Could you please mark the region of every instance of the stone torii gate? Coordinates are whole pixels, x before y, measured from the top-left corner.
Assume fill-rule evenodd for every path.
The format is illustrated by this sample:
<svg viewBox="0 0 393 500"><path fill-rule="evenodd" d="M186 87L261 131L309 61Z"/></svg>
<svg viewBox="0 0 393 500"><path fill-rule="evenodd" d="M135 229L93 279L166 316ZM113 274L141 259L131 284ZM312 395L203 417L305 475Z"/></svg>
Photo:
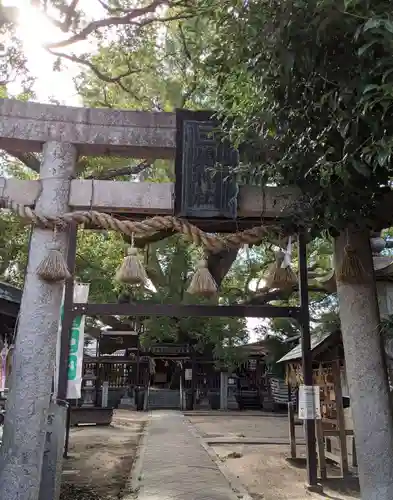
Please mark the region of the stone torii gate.
<svg viewBox="0 0 393 500"><path fill-rule="evenodd" d="M176 114L63 107L7 100L0 100L0 147L8 151L43 152L39 181L20 181L13 179L0 179L0 198L9 198L22 205L34 207L37 214L56 217L72 210L91 209L103 212L126 213L136 216L173 214L173 184L163 184L84 180L74 179L78 155L109 155L156 159L170 159L176 156ZM39 488L47 413L50 397L63 284L42 282L35 272L42 258L55 243L65 252L68 243L66 232L57 230L56 234L36 226L33 231L18 329L7 414L17 418L15 422L6 424L0 462L0 493L3 500L37 500ZM366 476L367 499L387 500L393 496L393 438L390 420L386 379L381 370L382 362L374 334L371 340L364 335L360 335L362 356L358 356L355 349L359 313L365 304L356 307L356 300L345 301L345 297L356 298L356 286L340 285L338 291L343 303L351 304L351 309L342 314L344 336L350 337L345 354L350 365L349 382L352 398L355 402L357 411L366 413L371 404L382 410L369 421L363 416L354 419L360 472ZM293 189L241 186L238 195L238 217L258 222L289 214L291 206L299 194ZM363 367L365 352L369 358L367 366L377 367L372 381L376 379L380 395L368 393L374 386ZM381 448L379 456L369 456L366 446L371 445L373 432L378 435L377 443ZM343 240L338 238L338 256L342 250ZM367 251L368 240L361 242Z"/></svg>

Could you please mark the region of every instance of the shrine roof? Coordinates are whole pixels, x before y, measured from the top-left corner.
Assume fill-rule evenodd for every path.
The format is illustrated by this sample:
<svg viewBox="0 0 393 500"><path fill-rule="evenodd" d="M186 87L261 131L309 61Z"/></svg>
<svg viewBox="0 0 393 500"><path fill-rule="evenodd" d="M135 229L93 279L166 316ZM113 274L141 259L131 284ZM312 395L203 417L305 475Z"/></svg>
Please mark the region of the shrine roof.
<svg viewBox="0 0 393 500"><path fill-rule="evenodd" d="M328 340L334 336L336 332L326 331L328 332L320 332L316 333L311 336L311 351L314 351ZM277 363L293 361L301 359L302 355L302 350L300 343L280 359L277 362Z"/></svg>
<svg viewBox="0 0 393 500"><path fill-rule="evenodd" d="M256 354L264 356L267 354L267 350L265 344L266 343L263 340L255 342L238 346L238 348L244 350L249 354Z"/></svg>
<svg viewBox="0 0 393 500"><path fill-rule="evenodd" d="M22 290L10 284L4 282L0 282L0 299L15 303L20 304L22 296Z"/></svg>

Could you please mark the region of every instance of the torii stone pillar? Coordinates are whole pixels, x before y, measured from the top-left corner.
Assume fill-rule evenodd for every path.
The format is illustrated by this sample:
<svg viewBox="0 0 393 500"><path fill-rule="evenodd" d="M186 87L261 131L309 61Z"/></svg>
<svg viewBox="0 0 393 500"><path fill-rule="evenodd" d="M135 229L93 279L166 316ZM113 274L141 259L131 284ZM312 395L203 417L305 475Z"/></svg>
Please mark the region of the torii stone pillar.
<svg viewBox="0 0 393 500"><path fill-rule="evenodd" d="M22 299L14 354L10 388L7 404L3 443L0 456L0 491L1 500L37 500L39 492L47 419L56 354L56 343L63 289L63 283L52 284L44 282L38 278L35 271L50 247L55 243L65 252L67 244L66 232L59 231L55 234L49 230L34 228L32 236L24 291ZM48 142L43 146L43 160L40 171L42 182L42 190L36 205L36 213L53 216L60 215L67 211L71 178L74 171L77 155L76 149L71 143Z"/></svg>
<svg viewBox="0 0 393 500"><path fill-rule="evenodd" d="M344 253L344 247L348 242L355 248L367 274L362 284L349 284L337 282L340 316L353 421L354 425L361 491L361 499L366 500L391 500L393 496L393 422L390 405L389 389L380 331L380 321L371 249L368 231L350 231L341 234L335 241L335 265L336 269Z"/></svg>

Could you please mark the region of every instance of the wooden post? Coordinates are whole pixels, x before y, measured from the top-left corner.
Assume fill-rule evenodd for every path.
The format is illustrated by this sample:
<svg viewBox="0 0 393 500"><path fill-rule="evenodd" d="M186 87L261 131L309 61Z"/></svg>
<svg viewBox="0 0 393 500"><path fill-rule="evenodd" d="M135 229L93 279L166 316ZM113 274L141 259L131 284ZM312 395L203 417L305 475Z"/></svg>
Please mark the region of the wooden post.
<svg viewBox="0 0 393 500"><path fill-rule="evenodd" d="M355 441L355 436L352 436L352 441L351 439L352 445L352 466L357 468L358 466L357 455Z"/></svg>
<svg viewBox="0 0 393 500"><path fill-rule="evenodd" d="M316 436L317 440L318 458L319 471L321 480L325 480L327 477L327 472L325 451L322 420L318 419L320 420L316 420Z"/></svg>
<svg viewBox="0 0 393 500"><path fill-rule="evenodd" d="M342 390L341 384L340 361L336 360L332 362L332 373L334 384L334 388L336 400L337 423L337 427L339 432L340 452L341 456L340 461L341 472L344 478L348 473L348 463L347 440L345 429L345 421L343 405Z"/></svg>
<svg viewBox="0 0 393 500"><path fill-rule="evenodd" d="M197 371L196 354L194 346L192 346L192 377L191 381L192 399L192 410L196 409L195 408L196 394L197 374Z"/></svg>
<svg viewBox="0 0 393 500"><path fill-rule="evenodd" d="M68 375L69 353L73 320L73 317L71 313L73 304L74 282L74 278L72 277L65 282L63 310L63 317L61 333L60 351L58 372L59 376L58 385L57 396L59 400L66 400L68 388ZM67 265L72 275L74 274L75 268L77 241L77 226L73 223L69 228L68 235ZM63 458L68 458L69 443L71 419L71 401L68 401L65 431Z"/></svg>
<svg viewBox="0 0 393 500"><path fill-rule="evenodd" d="M60 349L57 388L57 398L61 400L67 400L68 378L68 372L69 352L71 337L71 333L73 321L72 310L73 305L74 279L72 275L65 283L64 291L63 316L61 332ZM67 266L71 274L73 275L75 271L76 250L77 242L77 226L73 223L68 230Z"/></svg>
<svg viewBox="0 0 393 500"><path fill-rule="evenodd" d="M5 419L3 444L0 449L0 491L2 500L38 500L48 413L56 355L56 348L63 292L63 283L48 283L41 280L36 273L36 269L51 247L56 243L65 254L67 243L67 233L63 231L54 232L46 229L35 227L33 231L24 291L21 304L11 377L11 388L7 402L7 411ZM73 174L77 155L76 147L69 143L47 142L43 148L43 159L40 170L42 191L36 205L36 212L43 215L57 216L67 212L71 178Z"/></svg>
<svg viewBox="0 0 393 500"><path fill-rule="evenodd" d="M138 326L137 345L137 351L136 370L136 384L135 382L136 387L139 387L140 383L140 342L141 328L141 324L138 320Z"/></svg>
<svg viewBox="0 0 393 500"><path fill-rule="evenodd" d="M288 404L288 416L289 430L290 444L290 448L291 458L294 459L296 458L296 438L295 429L294 410L294 406L290 401Z"/></svg>
<svg viewBox="0 0 393 500"><path fill-rule="evenodd" d="M310 334L309 307L308 298L307 253L305 234L302 230L298 236L299 281L301 313L301 333L302 361L304 385L309 386L313 386L313 377L312 356ZM315 420L306 419L305 421L305 434L307 454L307 465L308 485L311 487L317 487L317 461L315 431Z"/></svg>

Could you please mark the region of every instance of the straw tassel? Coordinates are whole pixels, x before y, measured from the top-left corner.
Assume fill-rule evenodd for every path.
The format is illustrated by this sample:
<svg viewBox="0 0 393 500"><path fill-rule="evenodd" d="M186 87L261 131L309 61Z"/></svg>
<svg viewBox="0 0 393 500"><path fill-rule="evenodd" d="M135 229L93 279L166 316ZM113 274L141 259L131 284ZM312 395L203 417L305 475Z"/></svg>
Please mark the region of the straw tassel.
<svg viewBox="0 0 393 500"><path fill-rule="evenodd" d="M291 264L291 238L289 238L288 243L287 249L285 252L281 250L275 254L276 259L274 264L272 265L266 278L266 286L271 289L276 288L282 289L291 287L297 283L297 277L292 269Z"/></svg>
<svg viewBox="0 0 393 500"><path fill-rule="evenodd" d="M207 297L211 297L216 295L218 290L217 285L208 268L207 261L202 259L198 264L198 268L193 277L187 291L189 294L202 296Z"/></svg>
<svg viewBox="0 0 393 500"><path fill-rule="evenodd" d="M51 283L61 282L71 277L71 275L67 267L67 264L61 251L56 247L52 247L49 251L46 257L42 261L39 265L36 270L37 275L44 281Z"/></svg>
<svg viewBox="0 0 393 500"><path fill-rule="evenodd" d="M120 282L132 285L144 285L148 282L148 277L142 263L139 258L137 249L132 246L128 250L128 255L124 258L123 262L117 271L116 276L116 280Z"/></svg>
<svg viewBox="0 0 393 500"><path fill-rule="evenodd" d="M344 248L344 253L342 261L340 267L339 265L336 273L337 281L345 283L354 284L359 284L364 282L364 279L368 276L359 257L355 249L352 245L348 244Z"/></svg>

